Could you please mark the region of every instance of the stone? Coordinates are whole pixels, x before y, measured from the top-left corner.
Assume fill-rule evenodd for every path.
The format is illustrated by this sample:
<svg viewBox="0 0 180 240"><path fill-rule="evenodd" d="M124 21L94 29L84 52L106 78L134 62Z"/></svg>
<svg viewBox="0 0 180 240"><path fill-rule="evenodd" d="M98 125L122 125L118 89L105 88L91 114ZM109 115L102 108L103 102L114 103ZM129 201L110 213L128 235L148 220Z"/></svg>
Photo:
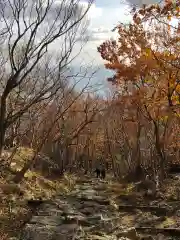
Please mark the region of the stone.
<svg viewBox="0 0 180 240"><path fill-rule="evenodd" d="M96 240L116 240L118 239L114 236L115 237L111 236L105 234L102 236L98 234L93 234L88 237L91 237L87 239Z"/></svg>
<svg viewBox="0 0 180 240"><path fill-rule="evenodd" d="M100 204L105 205L109 205L109 201L106 197L98 196L94 196L93 200Z"/></svg>
<svg viewBox="0 0 180 240"><path fill-rule="evenodd" d="M93 207L87 207L83 209L82 208L81 212L86 215L88 216L92 214L93 212Z"/></svg>
<svg viewBox="0 0 180 240"><path fill-rule="evenodd" d="M162 192L158 191L156 193L156 198L164 200L165 198L164 194Z"/></svg>
<svg viewBox="0 0 180 240"><path fill-rule="evenodd" d="M57 209L53 207L51 208L49 208L45 210L39 210L38 212L38 216L61 216L63 212L62 210Z"/></svg>
<svg viewBox="0 0 180 240"><path fill-rule="evenodd" d="M100 214L96 214L98 215L90 216L89 215L88 220L94 221L98 221L102 219L102 216Z"/></svg>
<svg viewBox="0 0 180 240"><path fill-rule="evenodd" d="M53 227L48 226L44 227L33 227L28 225L25 230L23 234L20 239L21 240L58 240L56 239L65 240L72 240L75 233L78 227L78 225L76 224L63 224L60 226L55 228Z"/></svg>
<svg viewBox="0 0 180 240"><path fill-rule="evenodd" d="M125 237L122 237L118 238L118 240L131 240L129 238Z"/></svg>
<svg viewBox="0 0 180 240"><path fill-rule="evenodd" d="M172 176L172 179L175 180L179 180L180 177L178 176L180 175L178 175Z"/></svg>
<svg viewBox="0 0 180 240"><path fill-rule="evenodd" d="M72 215L76 214L76 213L75 209L70 208L70 205L68 209L68 206L67 206L63 208L63 212L62 215Z"/></svg>
<svg viewBox="0 0 180 240"><path fill-rule="evenodd" d="M126 237L130 239L131 240L140 240L140 238L137 233L135 228L130 228L128 229L127 229L117 234L117 237Z"/></svg>
<svg viewBox="0 0 180 240"><path fill-rule="evenodd" d="M23 232L23 236L21 240L71 240L83 240L87 239L96 240L138 240L142 239L138 235L135 228L130 228L121 225L122 212L118 211L109 204L108 196L110 196L109 187L98 180L89 179L87 183L83 185L83 180L82 184L76 185L72 192L69 192L63 195L58 194L58 195L38 208L35 216L33 216L29 223L25 225ZM137 222L141 216L145 216L144 212L137 210L135 214L138 218ZM148 240L154 240L153 238L145 239ZM145 218L142 222L145 223ZM109 191L106 191L107 187Z"/></svg>
<svg viewBox="0 0 180 240"><path fill-rule="evenodd" d="M31 224L27 224L22 234L21 235L19 240L49 240L53 239L51 237L53 233L54 232L56 231L56 227L52 226L39 226L35 225L35 226Z"/></svg>
<svg viewBox="0 0 180 240"><path fill-rule="evenodd" d="M180 217L180 210L177 210L175 215L178 217Z"/></svg>
<svg viewBox="0 0 180 240"><path fill-rule="evenodd" d="M156 238L156 240L167 240L167 236L166 238L163 234L159 233Z"/></svg>
<svg viewBox="0 0 180 240"><path fill-rule="evenodd" d="M99 193L99 191L103 191L103 193L106 189L106 186L105 185L101 185L101 186L98 185L93 188L98 191Z"/></svg>
<svg viewBox="0 0 180 240"><path fill-rule="evenodd" d="M81 203L81 207L83 208L88 207L95 207L93 206L97 205L97 203L93 201L83 201L85 202Z"/></svg>
<svg viewBox="0 0 180 240"><path fill-rule="evenodd" d="M169 212L172 212L173 211L173 207L169 205L166 203L159 203L159 207L162 207L167 208L165 209Z"/></svg>
<svg viewBox="0 0 180 240"><path fill-rule="evenodd" d="M139 239L141 240L156 240L151 236L144 236Z"/></svg>
<svg viewBox="0 0 180 240"><path fill-rule="evenodd" d="M78 223L79 225L88 226L90 225L86 217L81 215L73 215L71 216L67 216L65 220L64 219L64 223Z"/></svg>
<svg viewBox="0 0 180 240"><path fill-rule="evenodd" d="M68 233L72 233L76 231L77 228L78 230L78 224L74 223L76 224L62 224L58 229L58 231L59 233L63 233L67 234Z"/></svg>
<svg viewBox="0 0 180 240"><path fill-rule="evenodd" d="M58 226L62 224L62 221L60 217L54 216L33 216L31 220L30 219L30 224L38 224L45 225L54 226Z"/></svg>

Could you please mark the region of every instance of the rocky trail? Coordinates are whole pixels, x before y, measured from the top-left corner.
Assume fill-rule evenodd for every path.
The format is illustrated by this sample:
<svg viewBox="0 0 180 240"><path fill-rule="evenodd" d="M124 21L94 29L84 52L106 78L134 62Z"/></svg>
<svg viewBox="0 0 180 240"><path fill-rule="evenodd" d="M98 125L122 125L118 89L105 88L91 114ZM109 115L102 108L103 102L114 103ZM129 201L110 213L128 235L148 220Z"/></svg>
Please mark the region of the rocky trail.
<svg viewBox="0 0 180 240"><path fill-rule="evenodd" d="M45 202L38 208L36 212L24 228L21 235L21 240L94 240L149 240L180 239L180 219L177 215L179 202L173 202L174 205L164 204L158 205L157 201L154 201L142 204L135 195L131 196L130 200L122 194L115 193L114 188L110 188L109 180L107 181L89 178L87 178L78 182L77 183L72 191L65 195L61 194L61 193L52 200ZM162 222L167 224L162 226ZM174 221L174 214L176 215Z"/></svg>

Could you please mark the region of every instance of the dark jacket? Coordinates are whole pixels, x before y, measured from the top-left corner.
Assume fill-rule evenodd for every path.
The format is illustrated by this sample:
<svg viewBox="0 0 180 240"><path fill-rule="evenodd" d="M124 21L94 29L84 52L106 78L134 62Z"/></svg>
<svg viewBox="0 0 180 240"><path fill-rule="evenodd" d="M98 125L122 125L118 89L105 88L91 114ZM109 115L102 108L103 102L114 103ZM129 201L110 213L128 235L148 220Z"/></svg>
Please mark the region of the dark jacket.
<svg viewBox="0 0 180 240"><path fill-rule="evenodd" d="M97 159L95 162L95 168L100 170L104 170L105 168L105 166L102 160L103 159Z"/></svg>

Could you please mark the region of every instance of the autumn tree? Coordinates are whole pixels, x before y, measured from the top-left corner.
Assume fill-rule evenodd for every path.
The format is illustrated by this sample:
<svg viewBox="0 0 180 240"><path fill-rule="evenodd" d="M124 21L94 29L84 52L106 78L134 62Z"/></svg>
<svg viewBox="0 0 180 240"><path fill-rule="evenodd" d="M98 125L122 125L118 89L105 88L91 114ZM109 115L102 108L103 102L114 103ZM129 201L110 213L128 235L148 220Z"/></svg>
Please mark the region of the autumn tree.
<svg viewBox="0 0 180 240"><path fill-rule="evenodd" d="M31 140L29 147L32 147L34 153L32 158L28 160L20 171L15 175L14 180L16 183L22 180L27 170L32 167L39 168L43 167L44 171L49 172L50 167L60 175L64 170L72 168L72 165L76 165L74 154L74 149L76 145L76 140L82 138L83 144L88 138L88 133L91 126L96 120L96 116L100 110L100 104L97 98L91 97L85 97L89 84L89 80L81 90L75 89L76 83L70 85L65 81L63 82L57 93L50 98L45 99L38 104L29 109L29 114L25 114L29 119L24 119L25 126L24 130L28 129L27 134ZM39 159L39 154L45 154L47 162ZM38 105L38 109L34 107Z"/></svg>
<svg viewBox="0 0 180 240"><path fill-rule="evenodd" d="M165 151L164 145L167 128L167 124L162 124L162 119L169 122L172 118L179 118L179 82L180 74L178 65L179 59L179 42L178 31L169 25L167 21L163 21L165 17L169 20L169 14L178 18L179 10L179 2L174 8L166 4L161 7L159 5L145 6L142 9L135 11L132 24L127 25L121 24L116 27L119 35L117 40L107 41L100 45L98 49L102 57L106 62L105 67L115 71L115 75L107 80L115 84L119 92L117 99L124 102L124 106L132 113L131 120L137 123L136 125L140 127L136 146L136 160L140 158L138 146L140 145L138 138L141 138L141 128L148 128L144 121L148 121L153 128L155 149L158 162L162 178L165 176L166 161L167 157ZM150 29L146 26L151 22ZM171 27L174 31L170 32Z"/></svg>

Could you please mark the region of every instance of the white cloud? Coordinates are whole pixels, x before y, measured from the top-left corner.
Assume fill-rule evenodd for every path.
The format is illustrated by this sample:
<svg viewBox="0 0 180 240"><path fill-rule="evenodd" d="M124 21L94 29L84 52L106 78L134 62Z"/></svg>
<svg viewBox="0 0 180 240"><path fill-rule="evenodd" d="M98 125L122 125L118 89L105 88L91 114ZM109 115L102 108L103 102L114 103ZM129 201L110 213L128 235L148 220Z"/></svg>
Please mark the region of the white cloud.
<svg viewBox="0 0 180 240"><path fill-rule="evenodd" d="M102 8L98 7L95 7L97 6L93 3L93 5L92 3L89 10L88 11L87 16L89 19L98 18L96 17L101 17L102 15L102 10L103 12ZM86 10L89 5L88 2L82 1L78 3L82 6L82 8Z"/></svg>
<svg viewBox="0 0 180 240"><path fill-rule="evenodd" d="M93 81L98 82L102 82L106 83L105 79L113 73L110 72L103 67L104 63L100 55L97 50L97 47L102 43L107 40L116 37L117 33L111 31L117 25L119 21L123 22L127 22L131 20L131 19L127 5L112 6L112 5L107 6L103 7L103 0L100 0L102 4L98 8L96 4L92 5L88 13L87 17L90 21L87 31L89 37L89 41L83 48L80 54L75 58L71 64L77 71L82 65L87 66L91 65L95 68L100 68L100 71L94 75ZM73 57L78 53L82 43L79 41L76 45L73 51ZM87 2L81 2L83 8L87 6ZM57 44L53 51L57 52Z"/></svg>
<svg viewBox="0 0 180 240"><path fill-rule="evenodd" d="M140 7L144 4L150 5L149 4L159 3L161 1L157 0L127 0L128 3L129 1L129 3L138 7Z"/></svg>
<svg viewBox="0 0 180 240"><path fill-rule="evenodd" d="M89 38L89 43L90 41L97 42L99 44L104 41L108 40L109 38L113 38L117 35L116 34L114 31L113 33L111 28L106 28L102 26L99 26L99 28L90 28L87 33Z"/></svg>
<svg viewBox="0 0 180 240"><path fill-rule="evenodd" d="M97 17L101 17L103 12L103 9L101 8L96 7L95 3L94 5L93 3L92 5L88 13L88 14L91 20L92 19L97 18Z"/></svg>
<svg viewBox="0 0 180 240"><path fill-rule="evenodd" d="M119 5L119 7L115 6L116 7L109 6L108 8L101 5L101 7L98 7L94 4L93 4L88 14L89 14L90 22L87 32L89 38L89 42L86 44L81 53L75 60L72 65L80 64L83 60L83 63L88 65L90 63L94 65L95 66L101 66L104 64L102 59L100 55L97 51L97 47L102 43L107 40L117 37L117 33L111 31L117 25L119 21L123 22L127 22L131 20L131 16L129 14L129 8L125 5ZM84 3L82 4L86 4L88 3ZM78 45L77 48L78 50Z"/></svg>

